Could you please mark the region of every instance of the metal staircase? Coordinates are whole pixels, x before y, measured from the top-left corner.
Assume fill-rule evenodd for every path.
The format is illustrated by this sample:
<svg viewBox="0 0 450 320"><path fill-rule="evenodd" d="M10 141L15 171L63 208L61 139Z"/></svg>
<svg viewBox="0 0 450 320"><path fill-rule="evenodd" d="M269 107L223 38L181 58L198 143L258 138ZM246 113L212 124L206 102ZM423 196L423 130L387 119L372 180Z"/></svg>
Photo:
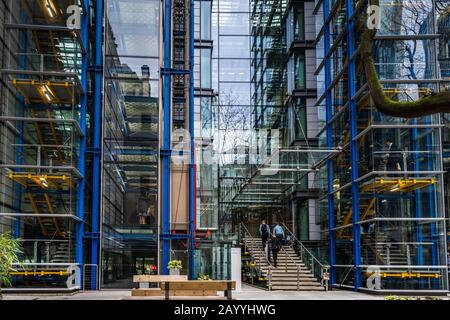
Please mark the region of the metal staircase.
<svg viewBox="0 0 450 320"><path fill-rule="evenodd" d="M51 257L51 262L54 263L67 263L67 261L74 261L75 257L75 252L71 248L70 242L68 241L63 241L65 242L61 242L57 243L56 248L54 252Z"/></svg>
<svg viewBox="0 0 450 320"><path fill-rule="evenodd" d="M306 266L303 260L298 256L293 248L289 246L285 246L278 252L277 267L268 261L262 249L261 239L253 237L245 226L241 223L241 239L244 246L244 250L249 252L255 265L260 271L262 276L268 280L267 285L269 290L311 291L324 291L326 286L323 283L323 279L317 279L310 268Z"/></svg>
<svg viewBox="0 0 450 320"><path fill-rule="evenodd" d="M37 214L40 227L43 234L48 237L52 237L62 235L58 221L55 217L42 217L38 215L43 213L48 214L56 214L56 209L51 199L50 195L46 193L38 194L28 193L29 200L34 212Z"/></svg>
<svg viewBox="0 0 450 320"><path fill-rule="evenodd" d="M416 258L414 248L415 245L420 245L419 243L409 242L399 242L389 238L386 234L381 234L377 233L374 237L373 242L368 244L369 249L375 254L368 257L364 263L366 264L387 265L385 266L393 265L397 266L404 265L412 265L415 258Z"/></svg>

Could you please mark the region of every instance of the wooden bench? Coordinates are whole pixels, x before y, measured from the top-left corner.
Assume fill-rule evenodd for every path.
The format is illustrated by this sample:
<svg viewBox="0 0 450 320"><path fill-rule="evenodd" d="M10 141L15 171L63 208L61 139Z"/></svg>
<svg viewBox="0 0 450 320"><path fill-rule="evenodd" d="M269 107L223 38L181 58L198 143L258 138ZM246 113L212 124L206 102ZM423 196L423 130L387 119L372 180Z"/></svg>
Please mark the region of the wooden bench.
<svg viewBox="0 0 450 320"><path fill-rule="evenodd" d="M205 281L195 280L189 281L186 276L156 275L135 275L133 278L133 282L139 283L139 289L132 289L132 296L164 296L166 300L171 296L213 296L217 297L217 291L224 291L224 294L227 299L232 299L232 290L235 289L236 285L235 281L221 280L209 280ZM149 288L149 283L158 283L158 288Z"/></svg>
<svg viewBox="0 0 450 320"><path fill-rule="evenodd" d="M132 289L132 296L164 296L165 294L161 287L162 283L169 281L187 281L188 277L185 275L135 275L132 282L139 283L139 289ZM212 290L170 290L169 294L172 296L217 296L217 292ZM157 283L159 287L155 288L150 288L149 283Z"/></svg>
<svg viewBox="0 0 450 320"><path fill-rule="evenodd" d="M184 291L205 291L203 292L212 291L216 292L219 291L223 291L225 296L228 300L232 300L232 292L236 287L236 282L227 280L204 280L206 281L198 280L188 280L186 281L180 280L176 281L165 281L163 285L165 299L169 301L170 294L171 292Z"/></svg>
<svg viewBox="0 0 450 320"><path fill-rule="evenodd" d="M151 283L158 283L158 284L162 282L169 281L188 280L188 277L185 275L134 275L133 278L133 282L135 283L139 283L139 288L149 288L148 284Z"/></svg>
<svg viewBox="0 0 450 320"><path fill-rule="evenodd" d="M188 277L185 275L135 275L132 282L139 283L139 289L132 289L132 296L163 296L164 292L161 289L161 283L172 280L188 280ZM150 283L155 283L158 285L157 288L150 288Z"/></svg>

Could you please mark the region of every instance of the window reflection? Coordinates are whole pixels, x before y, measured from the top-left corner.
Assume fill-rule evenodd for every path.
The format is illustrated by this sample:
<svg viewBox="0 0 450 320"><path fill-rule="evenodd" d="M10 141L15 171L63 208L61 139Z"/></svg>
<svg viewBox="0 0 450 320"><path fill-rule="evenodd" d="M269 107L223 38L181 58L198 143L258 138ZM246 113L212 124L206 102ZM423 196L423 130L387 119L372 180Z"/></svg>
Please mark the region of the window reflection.
<svg viewBox="0 0 450 320"><path fill-rule="evenodd" d="M219 36L220 58L240 58L249 56L250 48L250 41L249 37L245 36Z"/></svg>
<svg viewBox="0 0 450 320"><path fill-rule="evenodd" d="M132 288L132 275L137 274L149 274L156 273L157 255L158 186L159 92L159 2L152 0L109 0L106 4L107 18L106 33L107 48L105 66L103 140L103 165L102 230L103 236L102 251L103 255L102 280L103 287L116 288Z"/></svg>
<svg viewBox="0 0 450 320"><path fill-rule="evenodd" d="M201 1L200 4L200 20L201 39L204 40L210 40L211 38L211 1Z"/></svg>
<svg viewBox="0 0 450 320"><path fill-rule="evenodd" d="M219 3L219 11L222 12L249 12L250 10L250 1L234 0L220 0Z"/></svg>
<svg viewBox="0 0 450 320"><path fill-rule="evenodd" d="M220 18L219 33L222 35L249 35L249 13L224 13L220 12Z"/></svg>
<svg viewBox="0 0 450 320"><path fill-rule="evenodd" d="M246 59L220 59L219 67L220 69L220 79L223 81L250 81L250 60Z"/></svg>
<svg viewBox="0 0 450 320"><path fill-rule="evenodd" d="M209 48L202 48L201 51L201 87L206 89L207 88L211 88L211 49Z"/></svg>
<svg viewBox="0 0 450 320"><path fill-rule="evenodd" d="M119 55L141 56L144 55L157 57L159 53L159 1L153 0L107 0L107 22L111 27L113 35L113 41Z"/></svg>

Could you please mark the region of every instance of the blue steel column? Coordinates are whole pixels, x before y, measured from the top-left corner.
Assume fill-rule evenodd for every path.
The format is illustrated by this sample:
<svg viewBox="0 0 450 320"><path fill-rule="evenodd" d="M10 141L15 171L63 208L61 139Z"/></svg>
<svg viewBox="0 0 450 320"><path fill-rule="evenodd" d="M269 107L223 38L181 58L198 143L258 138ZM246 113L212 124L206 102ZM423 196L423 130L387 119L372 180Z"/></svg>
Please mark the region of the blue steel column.
<svg viewBox="0 0 450 320"><path fill-rule="evenodd" d="M414 164L414 171L420 171L418 151L419 151L419 146L418 142L419 136L418 129L413 127L412 132L412 151L417 152L413 154ZM419 223L416 227L416 239L415 241L420 243L418 247L417 254L417 260L416 265L423 265L423 244L422 246L423 238L422 227ZM421 200L422 194L420 188L415 191L415 206L416 218L422 218L422 205ZM418 120L412 119L412 124L416 125ZM422 280L421 282L421 289L422 287ZM404 170L408 170L405 167Z"/></svg>
<svg viewBox="0 0 450 320"><path fill-rule="evenodd" d="M349 62L348 65L348 89L350 125L350 148L351 172L352 212L353 236L353 249L355 273L354 274L354 286L355 290L361 287L361 278L360 231L360 225L358 223L360 219L359 204L359 193L358 184L356 180L358 177L358 145L355 139L357 135L357 106L354 100L354 96L356 92L355 83L356 78L355 63L353 56L355 51L354 21L350 19L353 14L353 0L346 0L347 12L346 20L347 24L347 41L348 45L347 56Z"/></svg>
<svg viewBox="0 0 450 320"><path fill-rule="evenodd" d="M82 56L81 82L83 91L80 102L80 125L82 136L80 140L78 160L78 170L81 176L79 180L77 194L77 215L80 220L76 225L76 238L75 259L80 268L80 285L82 280L83 251L84 222L85 192L85 164L86 142L86 136L87 92L88 91L87 84L88 58L89 50L88 51L89 15L89 10L86 9L81 18L81 27L82 43L86 49ZM84 8L90 8L89 7L89 0L84 0Z"/></svg>
<svg viewBox="0 0 450 320"><path fill-rule="evenodd" d="M170 121L171 109L171 75L169 71L171 67L171 0L164 0L164 22L163 26L164 38L164 67L165 71L163 74L163 93L164 122L163 137L163 149L161 153L163 165L163 177L162 200L162 221L161 240L162 246L161 269L161 274L168 274L168 265L170 254L170 240L169 236L170 232L170 180L171 140L171 125Z"/></svg>
<svg viewBox="0 0 450 320"><path fill-rule="evenodd" d="M432 262L432 266L439 265L439 248L441 244L439 242L439 235L438 231L436 227L436 221L432 221L430 231L430 236L428 240L432 242L431 252ZM426 136L426 145L429 153L426 154L427 164L427 170L432 171L436 170L435 166L434 153L431 152L433 144L432 137L434 130L433 128L428 128L429 132ZM435 185L430 185L428 188L428 193L430 208L430 218L437 218L437 210L435 192ZM433 279L432 284L434 288L432 289L437 289L439 283L437 279ZM429 116L430 125L432 124L434 116ZM439 174L439 183L441 183L443 175ZM442 145L441 141L438 141L438 146Z"/></svg>
<svg viewBox="0 0 450 320"><path fill-rule="evenodd" d="M22 146L24 143L24 133L25 127L23 121L18 122L18 128L19 134L15 142L19 145L16 148L16 164L20 165L23 164L24 156L24 147ZM23 189L22 185L16 182L14 185L14 208L16 212L20 213L22 206L21 207ZM16 216L14 221L13 228L13 238L20 238L21 228L21 220L20 216ZM19 42L20 48L19 52L25 53L26 51L28 41L27 32L19 32L20 36L20 40ZM19 97L20 111L20 116L23 117L25 116L25 110L26 106L23 97ZM19 69L26 69L26 55L19 55ZM21 21L26 22L27 18L25 12L21 11Z"/></svg>
<svg viewBox="0 0 450 320"><path fill-rule="evenodd" d="M189 176L190 180L189 185L189 234L190 238L189 243L189 278L194 280L194 240L195 242L194 233L195 235L194 228L197 228L194 224L195 216L195 194L194 190L196 183L194 173L195 159L194 146L194 137L195 133L194 128L194 82L193 78L194 74L193 70L194 62L194 0L190 0L189 11L189 50L189 77L190 81L189 92L189 120L190 142L190 159Z"/></svg>
<svg viewBox="0 0 450 320"><path fill-rule="evenodd" d="M101 110L102 108L102 78L103 74L102 70L103 58L103 35L102 31L103 27L103 0L97 0L95 10L95 76L94 99L94 129L93 175L92 213L91 220L92 227L91 250L91 264L97 265L97 268L92 268L91 278L91 290L96 290L98 282L97 276L100 274L99 265L99 234L100 212L101 186L100 176L101 168L101 136L102 124L101 120L102 114Z"/></svg>
<svg viewBox="0 0 450 320"><path fill-rule="evenodd" d="M325 85L326 95L325 99L326 105L326 121L327 143L327 148L331 150L333 147L331 122L332 114L332 98L329 86L331 82L331 67L329 58L327 56L330 49L330 26L328 21L329 4L329 0L323 0L324 37L324 48L325 70ZM334 266L336 261L335 254L335 235L333 230L335 226L334 217L334 200L332 192L333 190L333 165L332 160L327 160L327 192L328 196L327 198L328 206L329 240L329 253L330 275L330 284L331 286L336 282Z"/></svg>

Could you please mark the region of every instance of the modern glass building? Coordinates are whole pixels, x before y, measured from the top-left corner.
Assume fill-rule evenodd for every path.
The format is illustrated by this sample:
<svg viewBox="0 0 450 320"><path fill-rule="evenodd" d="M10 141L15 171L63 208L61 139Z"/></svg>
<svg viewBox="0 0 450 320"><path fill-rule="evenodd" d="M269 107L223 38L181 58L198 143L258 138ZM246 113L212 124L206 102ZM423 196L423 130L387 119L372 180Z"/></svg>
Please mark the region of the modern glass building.
<svg viewBox="0 0 450 320"><path fill-rule="evenodd" d="M132 288L134 274L168 274L168 260L181 259L183 273L195 280L201 273L215 279L231 279L231 248L242 246L242 280L274 290L323 290L326 279L332 286L373 292L448 291L448 198L448 135L446 114L407 119L389 116L378 111L365 76L365 62L361 57L360 37L367 26L365 17L368 1L325 0L0 0L0 170L0 232L22 239L21 267L13 273L13 290L57 290ZM448 88L448 1L377 0L381 15L372 48L375 68L385 94L393 100L412 101ZM293 261L285 270L302 270L302 277L291 283L262 261L256 244L260 219L266 219L270 225L280 222L291 241L282 254Z"/></svg>
<svg viewBox="0 0 450 320"><path fill-rule="evenodd" d="M88 146L92 145L93 133L92 119L93 111L93 74L89 73L88 68L95 65L95 59L93 55L95 36L88 37L90 23L88 2L70 1L21 1L2 1L2 56L1 161L1 232L9 232L23 240L23 250L21 257L24 262L23 270L17 272L13 280L15 288L30 287L67 287L69 273L85 263L90 244L85 240L93 230L91 209L92 199L92 172L93 161L88 152ZM49 276L43 277L37 276L43 267ZM80 278L74 277L72 283L79 285ZM65 276L59 276L59 270L64 270ZM78 11L85 13L79 19ZM72 12L77 19L71 19Z"/></svg>
<svg viewBox="0 0 450 320"><path fill-rule="evenodd" d="M447 290L446 240L441 132L441 118L440 114L419 118L405 119L388 116L376 110L364 73L364 62L361 58L360 38L367 22L363 19L366 5L363 1L318 1L315 10L317 20L326 22L318 27L317 46L322 58L315 73L324 83L316 105L325 109L326 121L322 130L328 148L340 148L340 152L326 160L327 183L321 206L324 218L324 229L329 246L332 283L337 285L370 290ZM445 62L440 58L447 45L442 39L440 25L449 3L439 1L379 1L380 15L372 51L377 73L386 95L393 100L413 101L444 88L441 73L446 69ZM369 281L373 274L380 274L378 282Z"/></svg>

